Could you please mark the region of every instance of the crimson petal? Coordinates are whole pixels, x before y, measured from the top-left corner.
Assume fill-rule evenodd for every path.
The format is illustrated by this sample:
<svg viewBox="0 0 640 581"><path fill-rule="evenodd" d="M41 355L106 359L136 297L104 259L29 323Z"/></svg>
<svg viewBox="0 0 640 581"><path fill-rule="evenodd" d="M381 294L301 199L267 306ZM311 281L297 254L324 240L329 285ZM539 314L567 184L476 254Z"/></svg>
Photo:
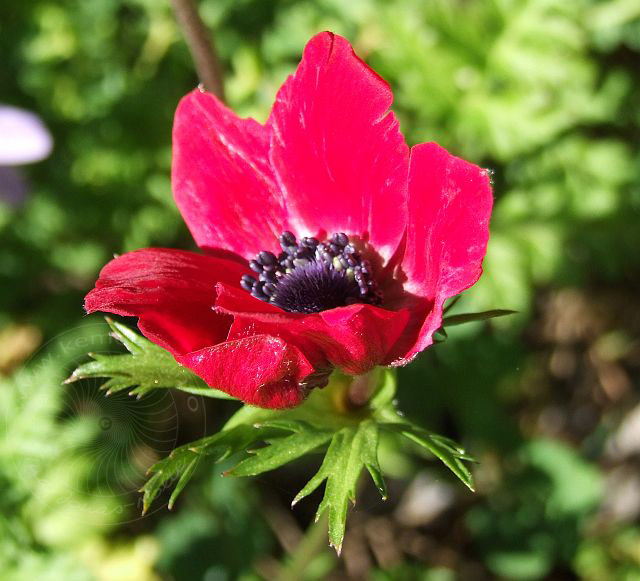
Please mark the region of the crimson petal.
<svg viewBox="0 0 640 581"><path fill-rule="evenodd" d="M393 364L405 365L421 351L432 343L432 334L441 326L444 301L472 286L480 277L489 234L489 222L493 201L489 176L486 170L452 155L435 143L425 143L412 148L409 183L409 221L404 258L401 267L408 279L403 286L406 291L433 302L433 306L420 331L414 345Z"/></svg>
<svg viewBox="0 0 640 581"><path fill-rule="evenodd" d="M215 287L219 280L235 285L248 269L235 262L185 251L159 248L148 248L121 255L110 262L102 269L95 288L85 297L85 308L88 313L100 311L121 315L139 317L139 327L143 334L175 355L189 352L224 341L231 323L231 318L212 311L216 295Z"/></svg>
<svg viewBox="0 0 640 581"><path fill-rule="evenodd" d="M299 349L276 337L264 335L252 335L205 348L176 358L182 364L189 368L206 381L208 385L218 388L238 398L247 404L270 408L285 408L297 405L305 398L306 392L300 385L304 378L313 373L314 369Z"/></svg>
<svg viewBox="0 0 640 581"><path fill-rule="evenodd" d="M356 56L348 40L328 32L322 32L309 41L297 70L280 89L268 123L272 128L271 160L286 199L292 228L299 234L316 235L321 231L365 235L385 260L394 253L403 234L406 223L407 180L409 151L393 113L389 111L393 96L388 84Z"/></svg>
<svg viewBox="0 0 640 581"><path fill-rule="evenodd" d="M297 345L318 369L329 363L348 373L359 374L369 371L372 367L391 363L390 354L395 352L396 345L404 340L404 333L409 324L411 313L408 309L390 311L367 304L357 304L311 314L289 313L255 299L247 301L242 291L221 283L217 287L216 311L234 316L235 323L230 332L231 338L237 328L243 333L264 333L282 338L291 344Z"/></svg>
<svg viewBox="0 0 640 581"><path fill-rule="evenodd" d="M277 238L286 227L286 212L283 200L268 161L270 135L267 129L252 119L240 119L214 96L200 90L194 90L182 99L176 111L173 132L172 186L176 203L196 242L203 249L217 248L232 251L248 259L263 249L278 251Z"/></svg>

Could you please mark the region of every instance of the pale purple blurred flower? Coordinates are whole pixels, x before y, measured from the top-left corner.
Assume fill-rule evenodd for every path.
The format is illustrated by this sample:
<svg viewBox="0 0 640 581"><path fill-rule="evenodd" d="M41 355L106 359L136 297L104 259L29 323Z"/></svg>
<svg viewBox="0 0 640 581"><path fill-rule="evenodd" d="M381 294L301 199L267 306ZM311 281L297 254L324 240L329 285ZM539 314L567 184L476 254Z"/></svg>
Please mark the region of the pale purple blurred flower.
<svg viewBox="0 0 640 581"><path fill-rule="evenodd" d="M50 134L44 125L35 114L15 107L0 105L0 165L20 165L39 161L47 157L51 151L53 143Z"/></svg>
<svg viewBox="0 0 640 581"><path fill-rule="evenodd" d="M9 166L21 165L36 162L45 158L50 154L53 144L52 136L39 118L33 113L11 106L0 105L0 201L13 205L19 205L25 198L28 188L25 178L16 170Z"/></svg>
<svg viewBox="0 0 640 581"><path fill-rule="evenodd" d="M24 202L29 189L28 184L26 179L19 171L14 168L6 166L0 166L0 203L5 203L14 207L18 206Z"/></svg>

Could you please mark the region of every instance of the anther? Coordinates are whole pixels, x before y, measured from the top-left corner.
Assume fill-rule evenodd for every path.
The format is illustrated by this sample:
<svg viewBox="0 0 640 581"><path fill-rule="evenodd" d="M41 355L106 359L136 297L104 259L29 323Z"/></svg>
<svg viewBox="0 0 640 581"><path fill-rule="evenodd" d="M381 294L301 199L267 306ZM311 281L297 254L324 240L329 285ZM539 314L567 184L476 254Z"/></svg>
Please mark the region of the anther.
<svg viewBox="0 0 640 581"><path fill-rule="evenodd" d="M332 238L332 242L338 246L343 247L344 247L349 243L349 239L347 235L343 233L335 233Z"/></svg>
<svg viewBox="0 0 640 581"><path fill-rule="evenodd" d="M248 265L258 276L244 275L240 282L241 287L260 300L271 303L287 311L303 313L312 313L357 303L381 304L381 296L371 275L369 263L361 257L345 233L339 232L322 242L312 237L303 237L298 244L293 233L286 231L279 238L282 249L278 256L268 251L262 251Z"/></svg>
<svg viewBox="0 0 640 581"><path fill-rule="evenodd" d="M258 254L256 259L258 263L265 266L274 265L277 263L277 257L272 253L267 251L263 251Z"/></svg>
<svg viewBox="0 0 640 581"><path fill-rule="evenodd" d="M240 283L243 289L244 289L250 292L252 290L255 283L256 282L254 278L249 275L244 274L246 275L243 275Z"/></svg>
<svg viewBox="0 0 640 581"><path fill-rule="evenodd" d="M254 297L264 300L264 299L268 297L266 295L263 291L263 287L265 283L260 281L257 281L253 286L251 293Z"/></svg>
<svg viewBox="0 0 640 581"><path fill-rule="evenodd" d="M276 278L276 276L275 272L264 271L259 274L259 280L263 282L275 282Z"/></svg>
<svg viewBox="0 0 640 581"><path fill-rule="evenodd" d="M294 246L296 243L296 239L294 235L289 231L284 231L280 237L280 242L283 249L286 247L290 246Z"/></svg>

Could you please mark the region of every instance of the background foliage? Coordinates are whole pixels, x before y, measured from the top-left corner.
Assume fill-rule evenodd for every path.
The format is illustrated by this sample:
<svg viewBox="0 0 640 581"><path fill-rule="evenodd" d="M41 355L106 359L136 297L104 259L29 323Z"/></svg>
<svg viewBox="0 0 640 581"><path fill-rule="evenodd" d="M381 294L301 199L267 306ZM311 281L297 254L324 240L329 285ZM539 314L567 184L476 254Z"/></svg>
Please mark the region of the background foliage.
<svg viewBox="0 0 640 581"><path fill-rule="evenodd" d="M61 381L86 350L112 351L103 322L82 319L81 298L111 254L151 245L191 248L193 244L173 204L169 184L171 119L179 98L198 82L167 2L154 0L28 0L0 4L0 102L37 111L54 134L55 148L49 160L25 169L33 189L19 206L0 201L0 397L2 501L0 567L8 579L128 579L345 578L369 575L374 579L640 579L640 400L638 396L640 357L640 159L637 146L640 136L640 6L635 0L314 0L201 0L201 14L216 35L230 105L242 114L265 119L277 88L294 67L306 39L327 28L350 38L359 53L390 82L397 98L394 106L410 144L432 140L494 171L496 206L484 278L456 307L458 311L512 308L521 314L501 320L452 328L447 339L400 373L400 405L416 422L461 440L480 462L475 469L478 493L467 493L431 461L418 462L392 442L382 442L382 466L389 484L390 500L383 504L367 483L349 524L342 563L329 551L305 501L290 514L287 503L319 466L303 462L252 482L200 471L171 514L163 508L141 519L136 489L144 482L144 470L174 446L217 429L236 407L233 403L169 395L137 403L122 395L105 400L91 381L63 387Z"/></svg>

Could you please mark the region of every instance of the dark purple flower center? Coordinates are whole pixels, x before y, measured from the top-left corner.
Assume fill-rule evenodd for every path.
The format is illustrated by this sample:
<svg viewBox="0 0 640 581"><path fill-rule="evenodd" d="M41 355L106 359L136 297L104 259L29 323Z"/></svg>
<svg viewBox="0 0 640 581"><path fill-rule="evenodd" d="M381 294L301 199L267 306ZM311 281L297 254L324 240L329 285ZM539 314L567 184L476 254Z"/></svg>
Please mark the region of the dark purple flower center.
<svg viewBox="0 0 640 581"><path fill-rule="evenodd" d="M280 237L282 252L279 256L267 251L260 252L249 264L257 276L243 275L240 285L255 297L290 312L313 313L357 303L381 304L381 295L371 275L370 265L358 252L345 233L337 233L322 243L315 238L307 237L298 242L291 232L286 231Z"/></svg>

